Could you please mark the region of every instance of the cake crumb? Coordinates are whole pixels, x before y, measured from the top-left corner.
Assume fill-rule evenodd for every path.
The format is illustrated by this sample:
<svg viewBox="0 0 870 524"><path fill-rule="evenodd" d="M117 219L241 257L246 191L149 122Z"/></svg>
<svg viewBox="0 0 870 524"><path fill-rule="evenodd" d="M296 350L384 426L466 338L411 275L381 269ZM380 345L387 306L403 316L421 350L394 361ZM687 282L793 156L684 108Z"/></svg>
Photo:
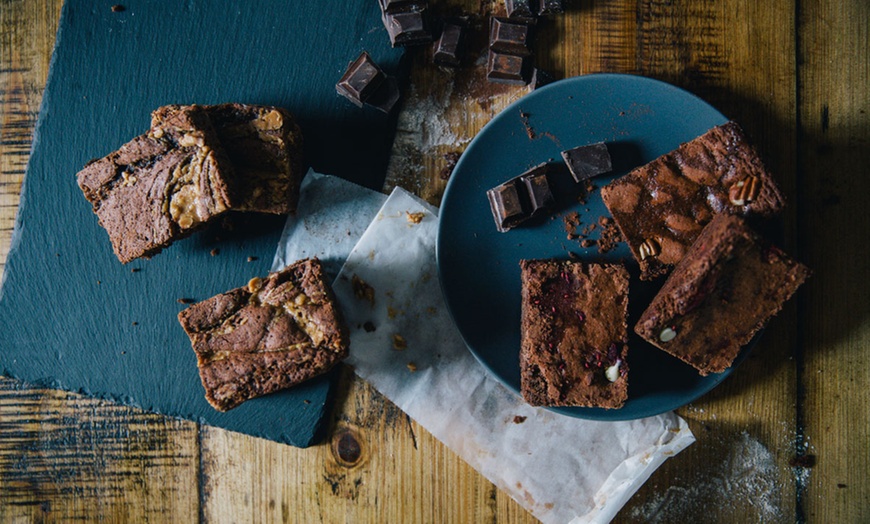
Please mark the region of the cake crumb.
<svg viewBox="0 0 870 524"><path fill-rule="evenodd" d="M411 213L406 210L407 220L409 224L419 224L423 219L425 215L423 212L417 212Z"/></svg>
<svg viewBox="0 0 870 524"><path fill-rule="evenodd" d="M406 350L407 346L407 342L402 335L397 333L393 335L393 348L398 351Z"/></svg>
<svg viewBox="0 0 870 524"><path fill-rule="evenodd" d="M602 228L598 244L598 251L601 253L607 253L616 247L616 245L624 240L621 233L612 218L603 216L599 218L598 223Z"/></svg>
<svg viewBox="0 0 870 524"><path fill-rule="evenodd" d="M120 12L124 12L126 9L126 7L120 4L116 4L111 7L111 11L116 13Z"/></svg>
<svg viewBox="0 0 870 524"><path fill-rule="evenodd" d="M177 299L177 302L181 304L192 304L196 301L195 300L191 298L182 297Z"/></svg>
<svg viewBox="0 0 870 524"><path fill-rule="evenodd" d="M247 259L248 262L253 262L259 259L258 258L257 256L248 256Z"/></svg>
<svg viewBox="0 0 870 524"><path fill-rule="evenodd" d="M375 303L375 289L356 274L352 275L352 287L355 298L368 301L373 307Z"/></svg>
<svg viewBox="0 0 870 524"><path fill-rule="evenodd" d="M210 255L214 257L215 256L217 256L220 252L221 251L217 248L215 248L210 251Z"/></svg>
<svg viewBox="0 0 870 524"><path fill-rule="evenodd" d="M525 416L516 415L515 417L514 415L513 422L516 424L520 424L524 422L528 418Z"/></svg>
<svg viewBox="0 0 870 524"><path fill-rule="evenodd" d="M413 362L408 362L407 367L410 372L415 372L417 369L417 367L415 363Z"/></svg>

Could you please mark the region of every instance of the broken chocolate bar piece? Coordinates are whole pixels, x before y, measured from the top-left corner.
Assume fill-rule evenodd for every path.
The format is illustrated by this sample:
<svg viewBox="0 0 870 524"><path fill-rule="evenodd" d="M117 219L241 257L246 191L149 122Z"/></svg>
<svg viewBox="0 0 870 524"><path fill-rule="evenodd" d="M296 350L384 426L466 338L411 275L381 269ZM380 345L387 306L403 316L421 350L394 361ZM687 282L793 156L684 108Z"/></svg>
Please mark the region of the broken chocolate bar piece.
<svg viewBox="0 0 870 524"><path fill-rule="evenodd" d="M547 177L548 165L545 163L531 169L519 177L523 182L529 197L530 207L530 216L535 216L551 208L554 203L554 199Z"/></svg>
<svg viewBox="0 0 870 524"><path fill-rule="evenodd" d="M254 278L245 286L218 295L189 307L178 314L178 320L190 339L196 358L207 401L217 410L227 411L250 399L293 386L328 371L348 354L349 339L347 330L320 262L315 258L302 260L264 278Z"/></svg>
<svg viewBox="0 0 870 524"><path fill-rule="evenodd" d="M606 145L603 141L595 144L585 145L561 152L561 154L571 173L576 182L580 182L602 174L610 172L612 168L611 158Z"/></svg>
<svg viewBox="0 0 870 524"><path fill-rule="evenodd" d="M516 20L511 20L499 17L492 17L490 25L490 38L489 45L491 50L500 53L521 56L527 56L531 54L529 46L531 37L530 32L530 25Z"/></svg>
<svg viewBox="0 0 870 524"><path fill-rule="evenodd" d="M393 47L417 45L432 42L432 34L428 28L427 11L425 4L413 4L400 10L393 12L382 11L382 20L388 32Z"/></svg>
<svg viewBox="0 0 870 524"><path fill-rule="evenodd" d="M459 66L464 48L464 39L465 25L458 21L450 21L445 22L440 36L435 45L433 56L433 61L438 64L450 66Z"/></svg>
<svg viewBox="0 0 870 524"><path fill-rule="evenodd" d="M381 85L384 81L386 76L379 66L375 63L367 52L363 51L356 60L350 63L346 71L336 86L336 91L359 107L363 105L368 99Z"/></svg>
<svg viewBox="0 0 870 524"><path fill-rule="evenodd" d="M526 191L524 186L519 185L516 179L513 179L487 191L487 195L495 222L499 232L505 232L527 219L528 215L524 206L521 194Z"/></svg>
<svg viewBox="0 0 870 524"><path fill-rule="evenodd" d="M513 18L533 18L534 16L530 3L530 0L505 0L505 6L508 17Z"/></svg>
<svg viewBox="0 0 870 524"><path fill-rule="evenodd" d="M559 14L564 12L563 4L562 0L540 0L538 15L542 15L555 14Z"/></svg>
<svg viewBox="0 0 870 524"><path fill-rule="evenodd" d="M505 232L532 217L536 216L553 207L554 201L547 177L548 164L541 164L510 180L486 192L497 228L501 232Z"/></svg>
<svg viewBox="0 0 870 524"><path fill-rule="evenodd" d="M524 85L527 83L527 62L526 57L509 54L500 53L490 49L489 53L487 69L487 79L492 82L509 84Z"/></svg>

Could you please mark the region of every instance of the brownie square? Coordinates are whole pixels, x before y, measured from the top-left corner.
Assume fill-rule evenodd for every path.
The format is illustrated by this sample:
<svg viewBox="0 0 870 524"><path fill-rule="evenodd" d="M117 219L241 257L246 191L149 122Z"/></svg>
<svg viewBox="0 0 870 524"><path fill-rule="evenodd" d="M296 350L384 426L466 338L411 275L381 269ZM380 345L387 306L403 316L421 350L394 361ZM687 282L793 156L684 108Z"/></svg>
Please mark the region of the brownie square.
<svg viewBox="0 0 870 524"><path fill-rule="evenodd" d="M706 224L718 213L766 216L779 212L784 206L783 197L773 178L764 166L756 151L747 141L743 132L736 123L731 122L713 128L703 135L616 180L602 189L602 196L642 270L641 279L649 280L666 273L679 262Z"/></svg>
<svg viewBox="0 0 870 524"><path fill-rule="evenodd" d="M229 291L193 305L179 313L178 319L191 341L208 402L219 411L227 411L250 399L293 386L327 371L348 355L349 336L318 259L304 259L268 276L264 279L254 278L246 286Z"/></svg>
<svg viewBox="0 0 870 524"><path fill-rule="evenodd" d="M116 255L123 264L137 258L154 255L177 239L187 235L206 222L229 208L233 169L204 110L198 106L186 106L144 135L135 138L104 158L91 162L76 175L78 183L102 225L108 233Z"/></svg>
<svg viewBox="0 0 870 524"><path fill-rule="evenodd" d="M302 133L293 116L280 107L229 103L203 107L234 169L231 198L233 210L237 211L285 214L295 212L298 202L300 185L304 174ZM186 110L186 106L170 106L161 107L152 113L152 127L160 126L176 112Z"/></svg>
<svg viewBox="0 0 870 524"><path fill-rule="evenodd" d="M628 272L620 265L583 263L578 261L522 260L520 264L522 284L520 373L522 397L530 404L537 406L577 406L611 408L620 408L627 398L627 342Z"/></svg>
<svg viewBox="0 0 870 524"><path fill-rule="evenodd" d="M701 375L720 372L730 367L739 352L792 295L811 273L808 268L792 259L779 249L765 242L738 216L719 214L709 223L688 252L671 274L635 326L636 333L652 344L698 369Z"/></svg>

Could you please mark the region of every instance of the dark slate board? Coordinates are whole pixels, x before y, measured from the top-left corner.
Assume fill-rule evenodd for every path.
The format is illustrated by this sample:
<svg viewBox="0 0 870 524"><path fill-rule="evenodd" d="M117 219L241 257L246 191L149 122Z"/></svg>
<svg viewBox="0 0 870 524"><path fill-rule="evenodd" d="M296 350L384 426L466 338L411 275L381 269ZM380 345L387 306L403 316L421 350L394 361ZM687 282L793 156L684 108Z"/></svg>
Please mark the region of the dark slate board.
<svg viewBox="0 0 870 524"><path fill-rule="evenodd" d="M222 415L206 403L189 341L176 320L181 296L201 300L268 273L283 223L282 217L240 217L231 232L212 229L179 242L152 259L121 265L113 254L107 237L75 183L75 173L91 158L103 156L149 128L150 110L167 103L214 103L232 101L280 105L299 116L311 165L319 171L338 175L372 188L381 188L396 120L371 109L359 109L335 94L334 86L349 62L365 48L386 71L403 77L402 51L391 49L374 0L343 1L339 10L318 2L191 0L184 2L124 1L124 12L112 12L113 1L67 0L62 15L0 297L0 372L23 381L110 399L149 410L299 446L307 446L315 442L336 374L248 403Z"/></svg>

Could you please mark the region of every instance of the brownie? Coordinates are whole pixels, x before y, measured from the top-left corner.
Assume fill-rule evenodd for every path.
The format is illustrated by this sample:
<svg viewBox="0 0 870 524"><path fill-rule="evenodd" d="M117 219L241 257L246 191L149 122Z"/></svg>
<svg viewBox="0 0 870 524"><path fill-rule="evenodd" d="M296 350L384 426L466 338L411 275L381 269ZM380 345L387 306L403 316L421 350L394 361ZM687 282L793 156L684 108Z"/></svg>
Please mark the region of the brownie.
<svg viewBox="0 0 870 524"><path fill-rule="evenodd" d="M647 341L698 369L701 375L720 372L730 367L739 352L794 293L810 274L808 268L792 259L780 250L764 241L738 216L720 213L709 223L671 274L635 326L635 331Z"/></svg>
<svg viewBox="0 0 870 524"><path fill-rule="evenodd" d="M783 198L774 180L763 164L756 151L747 141L742 129L734 121L713 128L701 136L614 181L602 189L602 196L642 270L641 279L648 280L667 273L680 260L707 223L718 213L765 216L779 212L784 206Z"/></svg>
<svg viewBox="0 0 870 524"><path fill-rule="evenodd" d="M522 396L529 404L537 406L574 406L618 408L624 404L628 391L626 355L627 341L628 271L620 265L583 263L578 261L539 260L521 260L522 300L520 367Z"/></svg>
<svg viewBox="0 0 870 524"><path fill-rule="evenodd" d="M348 355L349 337L319 260L315 258L299 261L262 279L253 278L247 286L232 290L193 305L178 314L179 321L190 339L197 358L197 364L208 402L221 412L231 409L247 400L293 386L327 371Z"/></svg>
<svg viewBox="0 0 870 524"><path fill-rule="evenodd" d="M102 225L108 233L116 255L123 264L137 258L154 255L177 239L185 236L212 218L226 211L231 204L233 168L225 153L205 111L200 106L188 106L176 112L146 134L135 138L104 158L92 161L76 175L78 183Z"/></svg>

